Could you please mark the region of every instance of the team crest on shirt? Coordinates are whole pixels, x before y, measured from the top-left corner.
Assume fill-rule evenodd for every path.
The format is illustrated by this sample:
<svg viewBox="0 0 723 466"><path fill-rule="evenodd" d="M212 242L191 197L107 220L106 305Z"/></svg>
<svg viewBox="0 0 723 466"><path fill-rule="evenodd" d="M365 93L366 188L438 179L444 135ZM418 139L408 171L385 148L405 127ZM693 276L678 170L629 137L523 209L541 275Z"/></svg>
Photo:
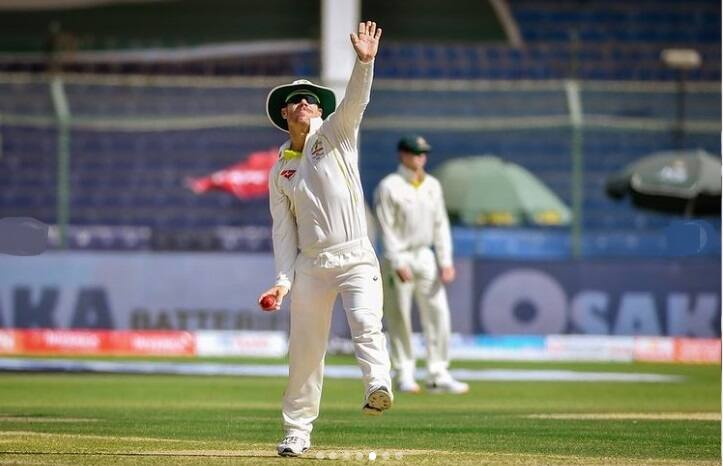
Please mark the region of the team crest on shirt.
<svg viewBox="0 0 723 466"><path fill-rule="evenodd" d="M317 138L317 139L311 149L311 156L314 163L318 162L325 154L325 149L321 138Z"/></svg>
<svg viewBox="0 0 723 466"><path fill-rule="evenodd" d="M280 172L280 176L284 177L288 180L289 180L295 175L296 171L297 170L288 170L288 169Z"/></svg>

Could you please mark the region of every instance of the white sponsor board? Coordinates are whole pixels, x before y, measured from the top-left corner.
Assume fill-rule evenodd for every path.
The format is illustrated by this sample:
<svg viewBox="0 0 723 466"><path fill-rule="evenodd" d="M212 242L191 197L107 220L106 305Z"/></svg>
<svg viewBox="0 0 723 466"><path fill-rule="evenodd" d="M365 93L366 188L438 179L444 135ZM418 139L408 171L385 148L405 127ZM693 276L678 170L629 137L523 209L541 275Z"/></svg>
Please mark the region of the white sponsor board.
<svg viewBox="0 0 723 466"><path fill-rule="evenodd" d="M651 361L659 361L668 362L674 360L675 352L675 342L673 338L665 337L638 337L635 339L634 354L636 360Z"/></svg>
<svg viewBox="0 0 723 466"><path fill-rule="evenodd" d="M196 334L197 356L246 356L269 357L282 357L286 355L288 343L286 333L278 331L198 331Z"/></svg>
<svg viewBox="0 0 723 466"><path fill-rule="evenodd" d="M633 361L635 342L635 337L617 336L567 335L548 335L546 339L546 352L549 359L570 360L605 361L619 361L628 362Z"/></svg>
<svg viewBox="0 0 723 466"><path fill-rule="evenodd" d="M13 353L16 347L15 344L15 338L13 333L14 332L0 329L0 353Z"/></svg>
<svg viewBox="0 0 723 466"><path fill-rule="evenodd" d="M617 336L573 335L553 335L543 336L511 335L495 337L489 336L469 336L453 334L450 339L449 353L452 359L467 360L534 360L547 361L558 360L581 361L617 361L628 362L633 361L634 351L636 346L635 337ZM412 340L414 353L417 358L424 359L426 354L424 338L422 334L413 334Z"/></svg>

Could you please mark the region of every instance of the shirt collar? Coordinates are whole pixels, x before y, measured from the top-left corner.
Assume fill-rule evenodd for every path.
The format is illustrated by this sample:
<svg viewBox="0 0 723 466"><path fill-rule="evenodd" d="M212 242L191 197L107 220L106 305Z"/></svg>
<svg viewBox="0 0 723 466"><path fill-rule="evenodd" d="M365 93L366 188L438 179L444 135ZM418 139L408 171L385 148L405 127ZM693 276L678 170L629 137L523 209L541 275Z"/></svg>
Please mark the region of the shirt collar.
<svg viewBox="0 0 723 466"><path fill-rule="evenodd" d="M281 155L284 160L290 160L302 157L304 151L294 151L290 149L291 141L287 140L281 148ZM315 117L310 120L309 132L307 134L304 146L304 149L306 149L306 141L313 135L317 132L322 125L323 121L322 117Z"/></svg>
<svg viewBox="0 0 723 466"><path fill-rule="evenodd" d="M307 136L307 138L312 135L316 133L322 125L324 120L320 117L315 117L310 120L310 127L309 132Z"/></svg>
<svg viewBox="0 0 723 466"><path fill-rule="evenodd" d="M299 151L295 151L291 149L283 149L282 151L282 155L283 159L287 161L302 157L303 153Z"/></svg>
<svg viewBox="0 0 723 466"><path fill-rule="evenodd" d="M399 164L397 172L401 176L409 183L416 188L417 188L423 184L426 178L426 174L423 174L421 181L417 182L414 181L416 177L416 173L408 168L402 164Z"/></svg>

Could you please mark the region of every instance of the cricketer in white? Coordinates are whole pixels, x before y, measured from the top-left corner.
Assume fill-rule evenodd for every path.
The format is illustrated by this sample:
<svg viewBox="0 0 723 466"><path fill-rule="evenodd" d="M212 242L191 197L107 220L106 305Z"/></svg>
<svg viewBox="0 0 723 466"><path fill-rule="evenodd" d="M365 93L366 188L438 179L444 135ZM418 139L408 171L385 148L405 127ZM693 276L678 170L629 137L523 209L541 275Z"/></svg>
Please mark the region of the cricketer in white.
<svg viewBox="0 0 723 466"><path fill-rule="evenodd" d="M360 23L358 34L351 34L351 41L358 58L347 86L345 97L334 112L334 94L330 89L302 80L272 89L267 100L267 113L274 125L289 132L290 139L280 148L280 157L270 173L270 208L273 220L273 243L277 275L276 284L260 296L276 296L275 309L279 309L284 296L290 292L289 377L282 408L286 436L276 449L281 456L297 456L309 448L313 421L318 417L323 380L324 362L334 301L340 293L366 388L363 408L364 414L377 415L391 407L392 401L389 358L382 328L382 283L378 260L367 236L363 196L358 167L358 133L364 110L369 101L373 74L373 65L381 32L373 22Z"/></svg>
<svg viewBox="0 0 723 466"><path fill-rule="evenodd" d="M411 318L412 298L416 297L426 345L428 377L427 390L434 393L467 393L469 386L454 379L448 371L449 361L450 313L444 285L454 280L455 272L453 263L451 234L441 186L438 180L423 170L431 147L421 135L409 135L399 140L398 149L401 162L397 171L384 178L375 191L375 208L384 246L384 311L387 322L391 349L391 359L398 391L415 393L421 390L415 379L415 357L411 342L412 331Z"/></svg>

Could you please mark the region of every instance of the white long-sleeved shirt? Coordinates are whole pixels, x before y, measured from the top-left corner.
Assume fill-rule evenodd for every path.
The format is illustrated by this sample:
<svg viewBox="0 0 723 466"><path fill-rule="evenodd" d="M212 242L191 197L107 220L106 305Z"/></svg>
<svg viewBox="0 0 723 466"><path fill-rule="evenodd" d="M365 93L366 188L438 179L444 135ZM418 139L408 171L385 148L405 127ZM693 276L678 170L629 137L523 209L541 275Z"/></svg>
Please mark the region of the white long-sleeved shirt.
<svg viewBox="0 0 723 466"><path fill-rule="evenodd" d="M364 201L358 166L358 133L364 110L369 102L373 73L373 62L363 63L357 59L346 89L345 96L335 111L324 120L317 118L312 119L301 157L289 159L283 157L284 150L290 147L290 140L281 146L279 159L270 172L269 181L270 208L273 220L272 235L277 277L275 284L291 288L294 278L294 264L299 250L308 255L314 255L323 249L353 240L365 238L367 234Z"/></svg>
<svg viewBox="0 0 723 466"><path fill-rule="evenodd" d="M406 261L405 252L412 251L424 247L434 246L438 264L442 267L453 265L451 234L441 186L437 179L426 173L423 180L417 187L413 183L415 173L401 164L397 171L385 177L378 186L375 192L375 210L381 231L385 258L389 260L394 269L409 265Z"/></svg>

